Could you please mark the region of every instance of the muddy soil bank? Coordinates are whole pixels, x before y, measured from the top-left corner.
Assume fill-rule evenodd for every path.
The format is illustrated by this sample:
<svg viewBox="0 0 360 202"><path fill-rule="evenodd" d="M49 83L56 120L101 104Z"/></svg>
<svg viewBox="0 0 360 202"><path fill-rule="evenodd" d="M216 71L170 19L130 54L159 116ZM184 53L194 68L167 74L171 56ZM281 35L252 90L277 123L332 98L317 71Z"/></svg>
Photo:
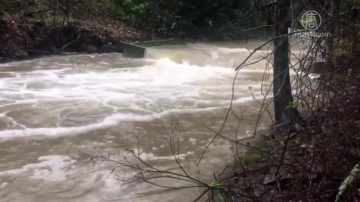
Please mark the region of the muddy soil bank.
<svg viewBox="0 0 360 202"><path fill-rule="evenodd" d="M148 35L141 31L130 28L115 20L109 19L104 19L102 24L95 25L90 22L85 22L54 26L48 25L44 22L30 21L25 19L8 16L0 19L0 39L1 43L0 50L0 62L7 62L17 60L28 59L46 55L62 54L67 52L88 53L122 52L123 48L120 42L142 41L148 39Z"/></svg>

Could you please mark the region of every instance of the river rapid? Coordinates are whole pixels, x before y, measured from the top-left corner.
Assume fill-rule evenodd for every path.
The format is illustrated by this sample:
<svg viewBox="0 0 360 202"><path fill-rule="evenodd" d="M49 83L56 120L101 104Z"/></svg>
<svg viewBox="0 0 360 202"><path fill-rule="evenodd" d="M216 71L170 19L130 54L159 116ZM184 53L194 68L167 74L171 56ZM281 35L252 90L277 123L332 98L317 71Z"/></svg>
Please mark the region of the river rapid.
<svg viewBox="0 0 360 202"><path fill-rule="evenodd" d="M179 148L179 157L191 174L204 181L210 183L214 172L220 172L227 165L231 165L234 160L234 146L224 138L217 138L209 149L200 165L196 167L195 162L215 133L222 125L233 94L233 112L221 133L232 138L236 135L243 137L252 136L260 105L254 99L263 99L261 84L264 76L271 77L271 72L266 71L266 61L247 66L240 71L233 87L236 66L246 58L255 45L239 43L231 46L224 44L195 44L164 46L148 49L145 59L128 59L119 54L102 54L57 56L0 64L0 202L66 202L141 201L191 201L203 191L199 188L166 192L146 183L136 183L129 181L134 174L130 169L119 167L113 170L116 163L95 158L99 156L122 161L125 149L137 149L142 159L162 169L176 169L176 164L169 147L170 135L175 135ZM250 61L255 61L269 52L261 50ZM159 182L174 186L181 184L173 180L163 180ZM264 129L269 121L264 120L257 126ZM234 114L242 118L240 125Z"/></svg>

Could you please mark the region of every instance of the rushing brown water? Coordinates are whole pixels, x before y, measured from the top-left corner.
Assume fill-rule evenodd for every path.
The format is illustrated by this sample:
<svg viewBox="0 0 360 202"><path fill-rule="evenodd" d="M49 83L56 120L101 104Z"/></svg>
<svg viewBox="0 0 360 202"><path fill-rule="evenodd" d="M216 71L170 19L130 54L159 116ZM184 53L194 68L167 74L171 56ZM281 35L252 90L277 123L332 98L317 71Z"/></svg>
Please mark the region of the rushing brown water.
<svg viewBox="0 0 360 202"><path fill-rule="evenodd" d="M217 139L210 148L203 162L197 167L194 162L202 152L205 146L222 124L232 96L232 84L235 73L234 69L250 52L241 43L236 47L226 47L218 45L191 44L180 46L166 46L149 49L145 59L127 59L118 54L76 55L49 57L27 61L15 62L0 65L0 202L35 202L39 201L60 202L145 201L191 201L202 191L198 189L164 192L145 183L125 183L123 179L129 179L133 175L130 170L120 168L111 173L114 163L92 160L90 156L105 155L113 159L122 159L123 149L140 147L143 159L162 168L174 168L175 163L169 148L170 133L176 126L176 135L181 146L180 155L188 171L205 181L211 180L213 171L218 171L234 160L232 144L223 139ZM234 113L245 115L241 127L237 129L235 119L231 116L225 127L223 134L231 136L238 130L239 136L246 137L252 133L259 106L253 102L254 97L262 98L260 87L266 65L264 61L242 69L235 82ZM260 51L253 60L267 52ZM167 180L168 184L180 183Z"/></svg>

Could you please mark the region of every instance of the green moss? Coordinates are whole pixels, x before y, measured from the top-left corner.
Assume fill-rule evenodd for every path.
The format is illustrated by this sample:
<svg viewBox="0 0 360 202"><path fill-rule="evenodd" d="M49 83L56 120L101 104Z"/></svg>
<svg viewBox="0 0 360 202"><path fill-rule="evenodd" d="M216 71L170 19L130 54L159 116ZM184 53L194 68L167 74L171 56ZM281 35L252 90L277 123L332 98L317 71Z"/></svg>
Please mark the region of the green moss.
<svg viewBox="0 0 360 202"><path fill-rule="evenodd" d="M222 202L226 201L225 198L226 198L225 195L226 195L223 188L222 189L222 185L218 182L217 181L213 182L209 184L211 191L211 197L214 202Z"/></svg>
<svg viewBox="0 0 360 202"><path fill-rule="evenodd" d="M263 156L260 154L256 152L248 152L248 154L247 152L243 158L243 162L248 165L255 164L261 162L263 160Z"/></svg>
<svg viewBox="0 0 360 202"><path fill-rule="evenodd" d="M288 106L289 109L297 109L301 107L301 103L298 101L293 101L289 103Z"/></svg>

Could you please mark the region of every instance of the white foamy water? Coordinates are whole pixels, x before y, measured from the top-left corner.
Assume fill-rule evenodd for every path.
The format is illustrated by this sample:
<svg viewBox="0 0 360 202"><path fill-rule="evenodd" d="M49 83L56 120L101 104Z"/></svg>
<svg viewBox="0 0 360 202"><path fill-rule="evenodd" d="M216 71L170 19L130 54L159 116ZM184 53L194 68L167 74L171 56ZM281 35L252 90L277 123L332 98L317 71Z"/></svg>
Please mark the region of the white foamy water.
<svg viewBox="0 0 360 202"><path fill-rule="evenodd" d="M0 81L0 140L7 140L22 137L41 136L54 137L68 135L82 134L95 130L113 126L123 121L141 120L146 121L177 110L201 110L209 108L223 107L229 105L232 92L232 82L234 75L235 59L234 54L241 58L245 58L250 50L244 49L236 49L213 47L209 52L209 46L199 45L186 50L176 49L166 55L166 49L150 50L149 59L134 60L132 62L118 54L92 56L92 55L57 57L35 60L31 62L17 62L3 65L2 77ZM259 88L259 81L253 80L253 74L262 73L264 69L246 68L239 76L236 83L236 95L235 100L239 102L251 100L252 96L249 92L249 87Z"/></svg>
<svg viewBox="0 0 360 202"><path fill-rule="evenodd" d="M38 180L48 181L52 182L63 181L67 180L66 173L72 169L76 161L67 156L57 155L55 156L43 156L38 158L39 163L29 164L25 165L21 168L7 171L0 172L0 177L17 175L18 176L27 176L30 178ZM7 183L6 181L2 183Z"/></svg>
<svg viewBox="0 0 360 202"><path fill-rule="evenodd" d="M111 163L104 162L85 167L85 166L68 156L60 155L52 155L50 156L42 156L38 158L38 162L27 164L17 169L0 172L0 201L11 199L11 201L36 201L41 197L46 197L45 201L92 201L97 202L110 200L114 197L121 197L121 184L123 184L118 178L122 177L124 179L129 178L130 175L115 173L108 169L111 165ZM15 188L16 192L5 193L5 189L11 190ZM26 184L22 183L26 180Z"/></svg>

